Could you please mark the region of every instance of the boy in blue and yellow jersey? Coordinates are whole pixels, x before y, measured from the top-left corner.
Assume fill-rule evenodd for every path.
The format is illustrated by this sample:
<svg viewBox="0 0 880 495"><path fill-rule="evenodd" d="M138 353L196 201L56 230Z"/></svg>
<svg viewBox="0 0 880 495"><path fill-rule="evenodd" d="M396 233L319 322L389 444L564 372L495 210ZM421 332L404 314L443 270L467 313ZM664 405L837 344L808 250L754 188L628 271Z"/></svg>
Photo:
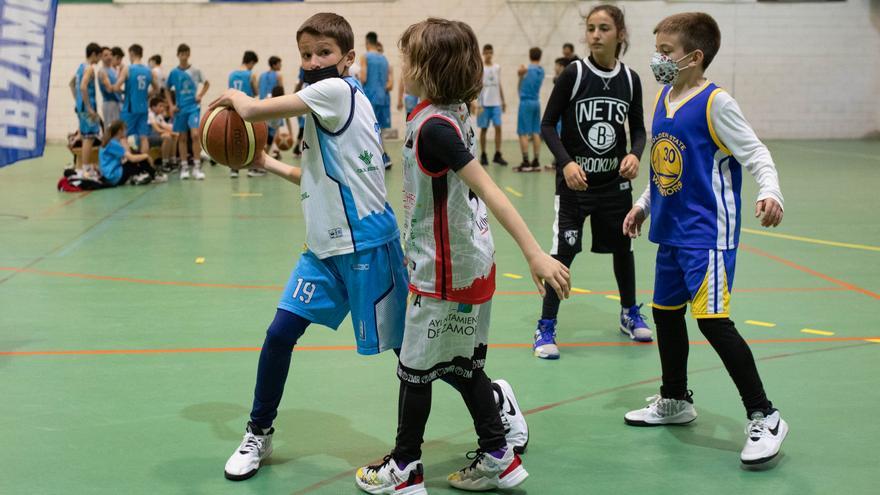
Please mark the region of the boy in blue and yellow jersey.
<svg viewBox="0 0 880 495"><path fill-rule="evenodd" d="M534 47L529 50L529 58L530 62L528 66L521 66L518 71L519 81L519 93L520 101L517 120L517 133L523 158L521 165L516 170L521 172L540 171L539 156L541 144L541 116L540 91L545 75L544 69L539 65L542 54L541 48ZM528 156L529 140L533 141L534 155L534 160L529 161Z"/></svg>
<svg viewBox="0 0 880 495"><path fill-rule="evenodd" d="M744 464L761 464L777 456L789 427L767 398L750 349L729 318L729 307L741 221L741 188L743 167L755 178L759 186L755 212L764 227L776 226L781 222L783 201L775 165L766 147L757 137L733 98L702 75L720 48L720 30L712 17L703 13L681 13L662 20L655 29L657 50L650 64L658 82L664 84L655 101L652 129L651 169L649 186L624 220L624 232L635 237L647 215L653 213L649 238L658 245L653 309L662 369L662 386L647 408L627 412L625 422L636 427L688 423L696 418L691 392L687 390L688 339L684 312L689 301L701 331L722 360L739 391L748 416L747 439L740 458Z"/></svg>

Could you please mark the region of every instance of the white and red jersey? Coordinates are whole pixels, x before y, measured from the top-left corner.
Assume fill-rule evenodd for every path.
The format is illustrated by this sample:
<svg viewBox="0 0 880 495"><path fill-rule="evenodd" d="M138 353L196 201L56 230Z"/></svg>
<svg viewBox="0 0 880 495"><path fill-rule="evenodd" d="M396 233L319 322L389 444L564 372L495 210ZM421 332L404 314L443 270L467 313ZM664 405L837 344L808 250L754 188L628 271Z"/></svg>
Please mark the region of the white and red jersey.
<svg viewBox="0 0 880 495"><path fill-rule="evenodd" d="M419 159L419 137L421 129L429 119L440 118L452 125L472 155L477 150L466 104L442 106L423 100L408 117L404 155L404 247L409 273L411 291L425 296L471 304L481 304L491 299L495 289L494 245L489 226L486 206L452 170L429 171Z"/></svg>

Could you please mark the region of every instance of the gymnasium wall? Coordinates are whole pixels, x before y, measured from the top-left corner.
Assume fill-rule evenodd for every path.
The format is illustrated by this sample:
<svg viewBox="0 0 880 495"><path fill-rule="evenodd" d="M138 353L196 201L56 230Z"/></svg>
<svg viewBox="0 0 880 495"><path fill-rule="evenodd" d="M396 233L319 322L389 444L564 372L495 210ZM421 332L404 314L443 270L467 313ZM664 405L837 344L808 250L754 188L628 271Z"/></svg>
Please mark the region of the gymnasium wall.
<svg viewBox="0 0 880 495"><path fill-rule="evenodd" d="M176 63L175 48L182 41L192 46L192 61L212 83L207 99L213 99L225 87L228 73L239 66L243 50L254 49L261 58L257 68L262 73L271 54L281 56L287 90L293 87L299 65L294 33L303 20L315 12L333 11L345 16L355 29L356 50L362 54L364 33L376 30L393 66L400 67L395 40L405 27L429 15L465 20L473 27L482 43L494 44L497 63L502 64L502 81L509 108L503 119L505 139L514 139L517 107L516 67L528 61L528 47L541 46L548 78L543 87L543 102L550 95L553 60L561 55L561 45L568 40L576 45L578 54L584 57L584 24L580 16L588 11L594 2L475 0L399 0L364 2L307 1L303 3L212 4L165 1L141 2L129 0L124 4L60 4L58 13L48 113L48 138L58 140L77 127L68 81L83 58L87 42L126 47L136 41L144 46L146 57L160 52L166 74ZM770 3L745 0L692 2L684 1L616 1L626 11L631 43L630 50L622 59L642 77L646 112L650 111L657 88L647 63L653 50L652 28L661 18L672 13L699 10L713 14L722 28L722 49L706 74L734 95L762 138L857 138L880 133L880 21L876 0L855 0L827 3ZM392 124L401 129L404 119L394 106Z"/></svg>

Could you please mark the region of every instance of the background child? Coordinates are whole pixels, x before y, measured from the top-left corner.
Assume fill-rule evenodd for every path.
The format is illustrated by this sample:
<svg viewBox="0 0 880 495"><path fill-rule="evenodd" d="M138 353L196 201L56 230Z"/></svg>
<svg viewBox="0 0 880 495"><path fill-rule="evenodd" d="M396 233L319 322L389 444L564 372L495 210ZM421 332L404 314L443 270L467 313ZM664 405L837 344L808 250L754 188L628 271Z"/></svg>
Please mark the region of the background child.
<svg viewBox="0 0 880 495"><path fill-rule="evenodd" d="M101 67L97 74L100 92L102 96L102 118L105 126L109 126L113 122L120 119L121 103L121 96L114 87L117 81L118 75L117 69L114 66L114 59L112 51L109 47L103 47L101 55Z"/></svg>
<svg viewBox="0 0 880 495"><path fill-rule="evenodd" d="M173 169L176 165L173 151L174 139L173 126L167 122L166 118L167 106L165 100L157 96L150 99L150 110L148 113L148 122L151 128L151 132L147 142L151 148L158 146L161 150L161 157L155 164L157 169L167 171Z"/></svg>
<svg viewBox="0 0 880 495"><path fill-rule="evenodd" d="M272 96L273 89L278 86L284 86L283 81L283 77L281 73L282 61L279 57L273 55L269 57L268 61L269 69L261 74L259 78L259 98L262 99Z"/></svg>
<svg viewBox="0 0 880 495"><path fill-rule="evenodd" d="M473 419L480 444L472 464L449 476L450 485L467 491L517 487L528 475L512 445L508 444L498 412L490 380L484 372L492 297L495 285L494 245L489 229L486 205L514 238L528 261L531 275L542 292L541 279L545 279L564 298L568 291L568 271L564 266L543 253L513 206L475 159L476 146L467 106L480 92L481 66L477 38L466 23L432 18L407 28L400 40L407 90L422 100L409 117L404 148L404 206L406 213L404 241L412 295L408 309L398 369L400 384L396 446L382 464L362 467L356 472L356 484L368 493L425 494L420 450L431 406L432 381L446 377L455 383ZM469 332L448 331L459 324L473 329Z"/></svg>
<svg viewBox="0 0 880 495"><path fill-rule="evenodd" d="M233 88L243 92L250 97L254 97L258 88L257 75L252 71L259 59L257 55L254 51L248 50L243 53L242 63L239 69L231 72L228 79L228 88Z"/></svg>
<svg viewBox="0 0 880 495"><path fill-rule="evenodd" d="M96 86L93 66L97 61L102 51L101 47L96 43L89 43L85 50L86 59L78 67L69 84L75 103L75 108L79 123L79 130L82 140L80 167L84 176L90 178L97 179L98 175L94 165L91 160L92 142L101 133L100 120L96 111Z"/></svg>
<svg viewBox="0 0 880 495"><path fill-rule="evenodd" d="M167 85L169 90L168 99L169 108L174 118L173 127L174 132L178 133L178 144L181 162L180 173L180 180L186 180L191 176L197 180L203 180L205 175L201 167L201 147L198 132L200 117L200 101L209 88L209 81L205 80L200 70L192 66L189 61L191 52L189 46L185 44L179 44L177 51L179 65L168 74ZM187 133L191 139L193 154L188 163ZM174 91L176 104L170 100L170 91Z"/></svg>
<svg viewBox="0 0 880 495"><path fill-rule="evenodd" d="M544 69L539 65L542 53L541 49L535 46L529 50L529 57L530 63L528 67L524 65L518 69L519 83L519 94L520 100L517 119L517 133L523 158L522 162L516 170L522 172L536 172L541 170L539 159L541 143L540 131L541 119L540 90L545 76ZM533 142L534 158L531 162L528 155L529 140Z"/></svg>
<svg viewBox="0 0 880 495"><path fill-rule="evenodd" d="M495 153L493 157L493 163L505 166L509 163L501 156L501 141L502 113L506 111L506 105L500 81L500 65L493 63L494 48L490 43L483 46L483 60L484 64L482 80L482 90L479 96L479 109L477 124L480 129L480 163L485 166L488 162L486 151L486 135L490 123L495 127Z"/></svg>
<svg viewBox="0 0 880 495"><path fill-rule="evenodd" d="M387 58L380 51L377 33L371 31L366 34L366 47L367 53L362 56L360 63L361 67L358 78L363 85L364 91L372 105L380 130L389 129L391 125L389 90L391 90L393 83ZM391 167L391 161L387 154L383 152L383 161L386 168Z"/></svg>
<svg viewBox="0 0 880 495"><path fill-rule="evenodd" d="M650 398L649 407L625 413L626 424L641 426L688 423L697 418L691 393L687 388L688 338L685 317L688 301L699 328L719 356L739 391L749 421L740 461L745 464L763 464L777 455L789 428L766 395L751 350L728 316L741 223L741 187L743 166L754 177L760 186L754 213L764 227L777 226L783 218L783 201L774 162L730 95L703 76L719 49L722 37L716 21L707 14L694 12L669 16L656 26L656 51L650 63L656 79L663 85L655 101L652 130L651 181L627 217L623 229L629 236L637 236L648 213L653 213L649 238L658 245L653 307L662 371L660 394Z"/></svg>
<svg viewBox="0 0 880 495"><path fill-rule="evenodd" d="M104 136L103 145L99 153L100 170L104 181L107 185L114 186L122 185L130 181L132 185L142 185L147 184L155 178L155 173L152 167L149 155L145 153L133 154L129 151L126 141L126 127L124 121L118 120L111 124Z"/></svg>
<svg viewBox="0 0 880 495"><path fill-rule="evenodd" d="M125 123L129 136L139 137L139 151L146 154L149 149L149 137L151 133L149 118L148 94L151 87L155 94L159 89L158 81L153 78L152 71L146 66L142 64L143 48L138 44L134 44L129 47L130 64L122 68L119 75L119 80L114 87L114 91L120 91L124 84L124 100L122 118Z"/></svg>
<svg viewBox="0 0 880 495"><path fill-rule="evenodd" d="M632 205L631 179L636 177L646 138L642 110L642 92L639 76L617 59L627 47L627 34L623 12L615 6L602 4L592 9L586 17L587 31L586 36L591 49L589 59L573 61L561 74L554 87L542 120L542 133L557 162L556 208L557 217L551 254L568 267L581 250L584 220L590 216L593 253L612 253L614 272L620 294L621 308L619 319L619 330L636 341L651 341L652 335L636 302L635 266L631 240L621 232L623 221ZM535 334L534 353L538 358L555 359L560 355L555 338L559 301L550 290L545 298ZM562 117L561 138L555 128ZM627 148L627 120L631 145ZM579 119L577 115L586 115L592 118Z"/></svg>

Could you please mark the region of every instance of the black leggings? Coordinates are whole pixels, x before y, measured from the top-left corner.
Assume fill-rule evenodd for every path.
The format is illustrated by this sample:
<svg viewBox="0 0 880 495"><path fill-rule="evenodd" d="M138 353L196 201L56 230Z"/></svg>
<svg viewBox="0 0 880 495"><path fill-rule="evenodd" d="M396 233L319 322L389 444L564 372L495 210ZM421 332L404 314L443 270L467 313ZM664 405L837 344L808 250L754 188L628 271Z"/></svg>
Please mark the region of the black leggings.
<svg viewBox="0 0 880 495"><path fill-rule="evenodd" d="M739 392L748 417L755 411L768 411L772 409L772 404L767 397L752 354L748 345L736 329L734 323L728 318L709 318L697 320L700 330L720 357ZM685 316L686 308L674 310L663 310L654 308L653 313L662 368L661 396L665 398L684 399L687 394L687 363L689 347Z"/></svg>
<svg viewBox="0 0 880 495"><path fill-rule="evenodd" d="M628 250L613 252L613 263L614 273L617 282L622 308L630 308L636 304L636 291L634 257L632 251ZM543 300L542 313L541 319L556 319L561 301L551 286L545 282L546 295ZM570 268L575 255L553 255L552 257Z"/></svg>
<svg viewBox="0 0 880 495"><path fill-rule="evenodd" d="M155 178L155 172L148 160L143 160L138 162L123 162L122 165L123 172L120 181L115 185L124 185L130 178L146 172L151 178Z"/></svg>
<svg viewBox="0 0 880 495"><path fill-rule="evenodd" d="M460 392L473 420L480 449L490 451L501 449L506 445L504 429L499 415L491 382L483 370L474 370L471 379L448 375L448 381ZM398 415L398 428L395 448L392 454L394 459L403 465L421 458L421 448L424 433L431 407L432 388L431 383L423 385L413 385L401 380L399 392Z"/></svg>

